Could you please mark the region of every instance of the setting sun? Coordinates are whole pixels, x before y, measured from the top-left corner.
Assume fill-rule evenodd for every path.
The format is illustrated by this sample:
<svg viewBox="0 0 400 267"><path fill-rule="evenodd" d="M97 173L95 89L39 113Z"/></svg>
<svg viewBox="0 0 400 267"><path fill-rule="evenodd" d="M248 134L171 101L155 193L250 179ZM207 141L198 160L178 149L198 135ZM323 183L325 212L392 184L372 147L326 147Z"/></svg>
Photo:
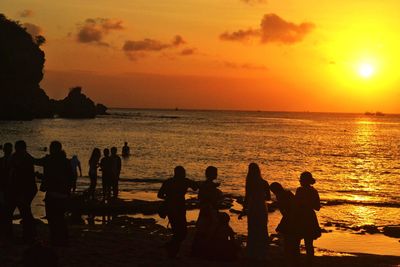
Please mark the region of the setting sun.
<svg viewBox="0 0 400 267"><path fill-rule="evenodd" d="M369 78L370 77L374 74L375 70L373 66L372 65L367 63L364 63L360 65L358 71L359 75L365 78Z"/></svg>

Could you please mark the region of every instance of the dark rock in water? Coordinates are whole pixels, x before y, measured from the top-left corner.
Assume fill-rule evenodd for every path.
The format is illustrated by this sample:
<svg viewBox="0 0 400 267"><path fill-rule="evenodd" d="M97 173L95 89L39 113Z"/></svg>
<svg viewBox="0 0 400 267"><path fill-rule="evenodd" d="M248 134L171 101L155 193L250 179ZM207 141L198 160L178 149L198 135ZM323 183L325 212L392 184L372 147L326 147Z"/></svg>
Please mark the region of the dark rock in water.
<svg viewBox="0 0 400 267"><path fill-rule="evenodd" d="M70 91L66 98L62 100L56 102L56 112L60 117L65 118L94 118L96 115L96 106L92 100L82 93L82 87L75 87L70 89Z"/></svg>
<svg viewBox="0 0 400 267"><path fill-rule="evenodd" d="M99 115L109 115L109 113L107 113L107 109L108 109L105 105L101 104L97 104L96 107L96 114Z"/></svg>
<svg viewBox="0 0 400 267"><path fill-rule="evenodd" d="M365 230L366 233L373 234L378 233L380 232L377 226L373 225L365 225L361 227L364 231Z"/></svg>
<svg viewBox="0 0 400 267"><path fill-rule="evenodd" d="M400 238L400 226L385 226L383 229L384 236L385 235L391 237Z"/></svg>

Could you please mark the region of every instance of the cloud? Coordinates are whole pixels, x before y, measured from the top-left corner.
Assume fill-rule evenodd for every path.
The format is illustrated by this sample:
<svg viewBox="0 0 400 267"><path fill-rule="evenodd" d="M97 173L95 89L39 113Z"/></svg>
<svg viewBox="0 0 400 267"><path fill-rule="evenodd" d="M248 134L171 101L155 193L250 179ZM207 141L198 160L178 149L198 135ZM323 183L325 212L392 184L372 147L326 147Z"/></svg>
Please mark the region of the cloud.
<svg viewBox="0 0 400 267"><path fill-rule="evenodd" d="M111 31L122 30L124 29L122 20L116 20L104 18L88 18L83 24L79 26L78 31L76 36L79 43L89 43L106 46L110 45L104 41L104 37L110 33Z"/></svg>
<svg viewBox="0 0 400 267"><path fill-rule="evenodd" d="M122 49L128 56L132 60L136 60L141 57L143 57L145 52L156 52L161 51L166 49L177 48L186 43L182 36L176 35L170 43L163 42L158 40L147 38L140 40L134 41L136 40L126 40L122 48Z"/></svg>
<svg viewBox="0 0 400 267"><path fill-rule="evenodd" d="M192 55L196 53L196 49L194 48L186 48L182 50L179 54L182 56L188 56Z"/></svg>
<svg viewBox="0 0 400 267"><path fill-rule="evenodd" d="M248 63L244 63L240 64L228 61L224 61L223 64L226 67L234 69L238 69L253 70L265 70L269 69L267 67L263 65L259 65Z"/></svg>
<svg viewBox="0 0 400 267"><path fill-rule="evenodd" d="M35 14L34 13L32 10L26 9L24 10L23 10L19 12L19 16L23 18L31 17Z"/></svg>
<svg viewBox="0 0 400 267"><path fill-rule="evenodd" d="M42 31L41 27L38 26L34 24L30 23L24 23L23 26L26 30L32 37L37 37L35 36L41 35Z"/></svg>
<svg viewBox="0 0 400 267"><path fill-rule="evenodd" d="M240 30L232 32L226 32L221 34L220 37L221 40L230 41L237 41L244 42L256 38L262 43L269 43L292 44L302 41L306 35L310 33L315 27L314 23L306 22L298 24L291 22L285 20L275 14L271 13L272 14L267 14L262 18L259 29L254 29Z"/></svg>

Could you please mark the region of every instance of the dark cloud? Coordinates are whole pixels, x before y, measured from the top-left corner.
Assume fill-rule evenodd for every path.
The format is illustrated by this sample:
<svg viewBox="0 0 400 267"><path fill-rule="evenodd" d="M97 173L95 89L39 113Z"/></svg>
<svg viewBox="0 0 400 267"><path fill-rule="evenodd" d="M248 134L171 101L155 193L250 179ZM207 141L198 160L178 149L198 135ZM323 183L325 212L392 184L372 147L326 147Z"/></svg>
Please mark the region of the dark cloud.
<svg viewBox="0 0 400 267"><path fill-rule="evenodd" d="M196 53L196 49L194 48L186 48L182 50L179 54L182 56L188 56L192 55Z"/></svg>
<svg viewBox="0 0 400 267"><path fill-rule="evenodd" d="M164 50L178 47L187 43L180 35L176 35L170 43L163 42L158 40L147 38L140 40L134 41L136 40L126 40L122 48L123 51L127 54L130 59L137 59L140 52L139 58L142 57L144 52L156 52Z"/></svg>
<svg viewBox="0 0 400 267"><path fill-rule="evenodd" d="M35 37L42 34L42 30L41 27L38 26L34 24L30 23L24 23L23 26L29 34L33 37Z"/></svg>
<svg viewBox="0 0 400 267"><path fill-rule="evenodd" d="M19 16L23 18L31 17L35 14L34 13L32 10L26 9L24 10L23 10L19 12Z"/></svg>
<svg viewBox="0 0 400 267"><path fill-rule="evenodd" d="M274 13L264 15L264 16L260 24L260 28L258 29L238 30L230 33L226 32L220 35L220 39L228 41L239 41L243 42L255 38L259 39L261 43L270 43L293 44L302 41L306 35L310 33L314 29L315 25L309 22L305 22L298 24L293 23L285 20Z"/></svg>
<svg viewBox="0 0 400 267"><path fill-rule="evenodd" d="M226 61L222 64L226 67L236 69L254 70L267 70L267 67L263 65L259 65L248 63L244 63L240 64L228 61Z"/></svg>
<svg viewBox="0 0 400 267"><path fill-rule="evenodd" d="M122 30L125 28L121 25L124 23L120 20L115 20L104 18L88 18L83 24L79 26L77 37L77 41L81 43L91 43L99 45L108 46L110 45L104 41L104 37L112 31L118 30Z"/></svg>

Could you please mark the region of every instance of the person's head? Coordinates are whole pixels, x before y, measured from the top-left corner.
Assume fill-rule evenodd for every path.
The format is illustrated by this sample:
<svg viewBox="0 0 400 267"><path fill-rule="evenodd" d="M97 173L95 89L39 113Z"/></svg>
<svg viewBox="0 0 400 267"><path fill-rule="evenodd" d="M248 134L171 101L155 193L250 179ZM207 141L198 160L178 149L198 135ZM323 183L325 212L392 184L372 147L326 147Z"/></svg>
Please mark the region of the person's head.
<svg viewBox="0 0 400 267"><path fill-rule="evenodd" d="M218 174L218 171L216 167L212 166L208 166L205 171L205 175L207 180L211 180L211 181L216 179Z"/></svg>
<svg viewBox="0 0 400 267"><path fill-rule="evenodd" d="M258 164L254 163L250 163L248 167L248 170L247 179L256 179L261 178L261 172L259 167Z"/></svg>
<svg viewBox="0 0 400 267"><path fill-rule="evenodd" d="M127 146L128 144L128 142L124 142L124 145Z"/></svg>
<svg viewBox="0 0 400 267"><path fill-rule="evenodd" d="M279 195L283 193L284 191L284 189L281 184L277 182L273 182L272 184L271 182L270 189L275 195Z"/></svg>
<svg viewBox="0 0 400 267"><path fill-rule="evenodd" d="M316 180L315 180L310 172L306 171L306 172L301 173L300 178L299 180L301 185L304 186L308 186L314 184L315 184Z"/></svg>
<svg viewBox="0 0 400 267"><path fill-rule="evenodd" d="M99 159L101 156L101 152L99 148L94 148L93 150L90 158L92 159L99 160Z"/></svg>
<svg viewBox="0 0 400 267"><path fill-rule="evenodd" d="M72 159L77 160L78 159L77 155L73 155L72 158Z"/></svg>
<svg viewBox="0 0 400 267"><path fill-rule="evenodd" d="M16 142L14 146L15 148L16 153L19 153L26 152L27 148L26 142L24 140L20 140Z"/></svg>
<svg viewBox="0 0 400 267"><path fill-rule="evenodd" d="M108 157L110 154L110 150L107 148L106 147L103 151L103 155L106 157Z"/></svg>
<svg viewBox="0 0 400 267"><path fill-rule="evenodd" d="M50 155L57 155L62 153L62 144L58 141L52 141L49 148L50 150Z"/></svg>
<svg viewBox="0 0 400 267"><path fill-rule="evenodd" d="M3 151L5 156L8 156L12 154L13 147L11 143L5 143L3 146Z"/></svg>
<svg viewBox="0 0 400 267"><path fill-rule="evenodd" d="M111 150L111 155L116 155L117 153L117 148L116 147L112 147Z"/></svg>
<svg viewBox="0 0 400 267"><path fill-rule="evenodd" d="M180 166L176 166L174 170L174 177L172 178L181 179L182 179L186 177L186 172L184 168L185 167Z"/></svg>

